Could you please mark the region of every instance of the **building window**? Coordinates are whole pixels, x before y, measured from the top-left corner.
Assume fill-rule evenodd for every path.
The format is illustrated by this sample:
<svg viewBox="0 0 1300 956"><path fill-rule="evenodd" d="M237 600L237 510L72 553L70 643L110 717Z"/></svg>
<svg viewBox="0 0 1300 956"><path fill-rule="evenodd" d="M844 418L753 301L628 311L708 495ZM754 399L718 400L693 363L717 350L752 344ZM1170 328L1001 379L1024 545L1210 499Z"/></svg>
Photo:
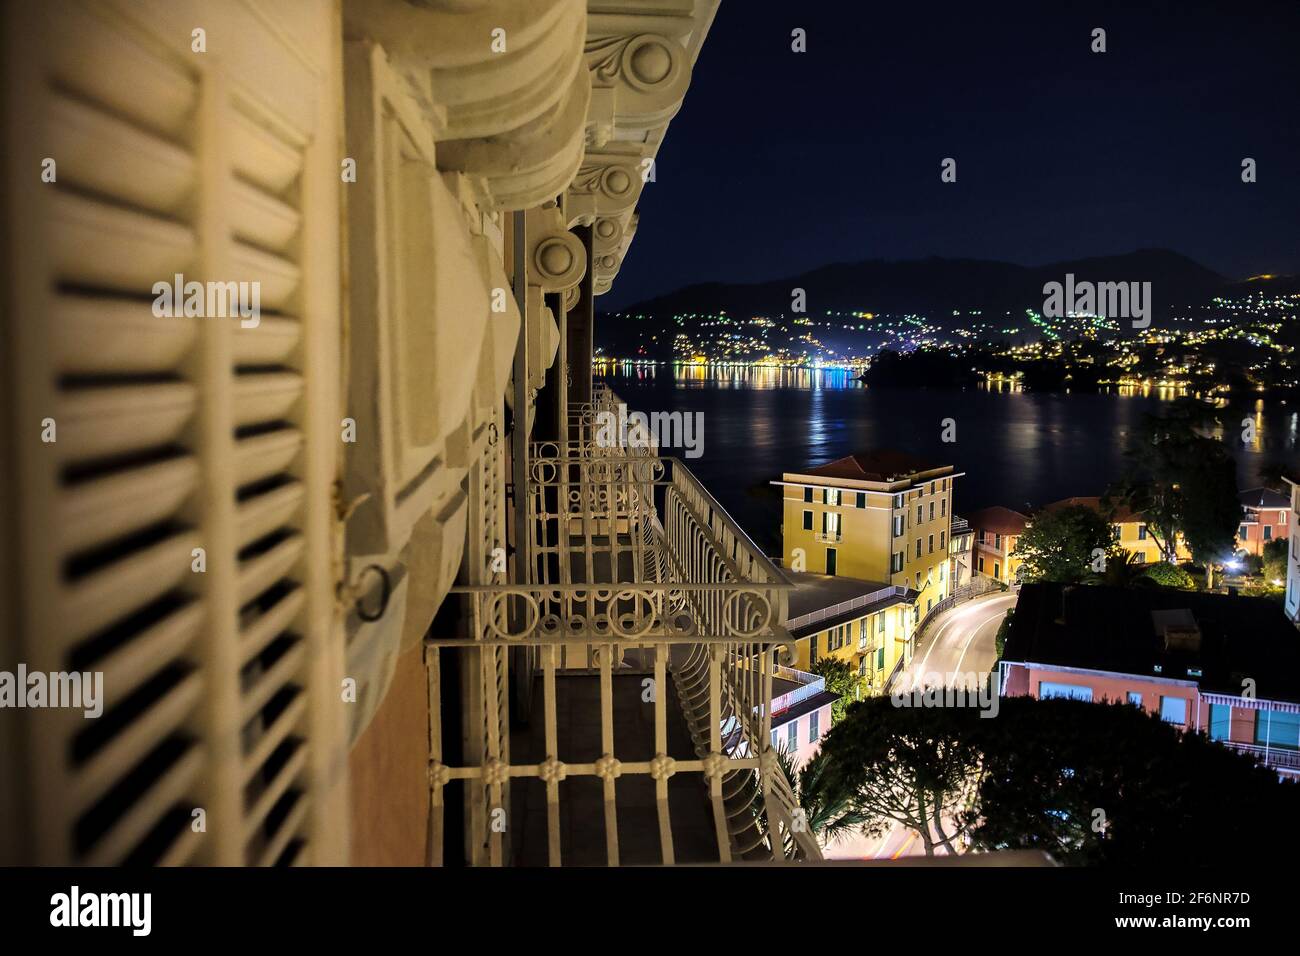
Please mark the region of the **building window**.
<svg viewBox="0 0 1300 956"><path fill-rule="evenodd" d="M1239 531L1238 538L1243 541L1247 540L1248 532L1248 527L1244 524L1240 526Z"/></svg>
<svg viewBox="0 0 1300 956"><path fill-rule="evenodd" d="M876 670L883 670L884 666L884 656L885 650L883 644L877 651L877 657Z"/></svg>
<svg viewBox="0 0 1300 956"><path fill-rule="evenodd" d="M1166 722L1182 725L1186 723L1187 705L1187 699L1180 697L1169 697L1161 696L1160 711L1161 719Z"/></svg>
<svg viewBox="0 0 1300 956"><path fill-rule="evenodd" d="M862 618L859 623L859 650L865 649L867 645L869 627L867 618Z"/></svg>
<svg viewBox="0 0 1300 956"><path fill-rule="evenodd" d="M1000 580L1001 575L1000 572L1000 566L998 562L994 562L993 569L993 575L995 578Z"/></svg>
<svg viewBox="0 0 1300 956"><path fill-rule="evenodd" d="M978 560L978 571L983 574L985 570L984 560L981 556Z"/></svg>
<svg viewBox="0 0 1300 956"><path fill-rule="evenodd" d="M919 537L916 541L915 556L919 559L922 554L922 543Z"/></svg>
<svg viewBox="0 0 1300 956"><path fill-rule="evenodd" d="M928 516L929 520L933 521L935 517L935 504L933 501L929 503Z"/></svg>
<svg viewBox="0 0 1300 956"><path fill-rule="evenodd" d="M837 489L826 488L823 492L823 500L825 505L838 506L841 504L841 492Z"/></svg>
<svg viewBox="0 0 1300 956"><path fill-rule="evenodd" d="M809 714L809 729L808 742L811 744L817 742L819 735L820 712L815 710Z"/></svg>
<svg viewBox="0 0 1300 956"><path fill-rule="evenodd" d="M1257 744L1293 749L1300 748L1300 713L1286 713L1276 710L1257 710L1256 715L1256 727L1255 736Z"/></svg>
<svg viewBox="0 0 1300 956"><path fill-rule="evenodd" d="M946 531L940 531L939 536L939 545L941 552L945 547L946 535Z"/></svg>
<svg viewBox="0 0 1300 956"><path fill-rule="evenodd" d="M1272 539L1272 527L1265 525L1263 528L1263 540L1268 541Z"/></svg>
<svg viewBox="0 0 1300 956"><path fill-rule="evenodd" d="M1146 556L1145 552L1139 552L1134 552L1134 563L1141 564L1146 562Z"/></svg>
<svg viewBox="0 0 1300 956"><path fill-rule="evenodd" d="M857 495L856 504L858 509L865 509L867 506L867 498L866 493L860 492Z"/></svg>
<svg viewBox="0 0 1300 956"><path fill-rule="evenodd" d="M809 657L810 667L816 664L819 654L819 635L815 634L810 637L810 655Z"/></svg>
<svg viewBox="0 0 1300 956"><path fill-rule="evenodd" d="M930 534L928 537L928 541L927 545L928 551L927 553L934 553L934 535Z"/></svg>
<svg viewBox="0 0 1300 956"><path fill-rule="evenodd" d="M803 530L813 530L813 512L810 510L803 510Z"/></svg>
<svg viewBox="0 0 1300 956"><path fill-rule="evenodd" d="M982 545L986 543L985 540L985 533L982 529L978 531L978 535L977 537L978 543Z"/></svg>
<svg viewBox="0 0 1300 956"><path fill-rule="evenodd" d="M931 481L929 487L929 494L934 495L936 491L936 483L933 481Z"/></svg>
<svg viewBox="0 0 1300 956"><path fill-rule="evenodd" d="M793 753L798 749L798 719L796 718L787 725L787 746L788 752Z"/></svg>
<svg viewBox="0 0 1300 956"><path fill-rule="evenodd" d="M894 502L893 507L896 509L902 509L904 506L904 496L901 494L896 494L894 497Z"/></svg>
<svg viewBox="0 0 1300 956"><path fill-rule="evenodd" d="M1209 733L1210 739L1218 741L1230 739L1232 707L1224 705L1211 704L1209 714Z"/></svg>
<svg viewBox="0 0 1300 956"><path fill-rule="evenodd" d="M894 553L891 564L891 573L898 573L903 570L904 558L904 553L900 551Z"/></svg>
<svg viewBox="0 0 1300 956"><path fill-rule="evenodd" d="M940 500L940 513L941 517L946 517L946 507L947 499L945 498Z"/></svg>
<svg viewBox="0 0 1300 956"><path fill-rule="evenodd" d="M994 538L994 549L1000 551L1002 547L1002 537L1000 533L995 533Z"/></svg>
<svg viewBox="0 0 1300 956"><path fill-rule="evenodd" d="M865 677L867 668L867 657L863 656L859 662L859 677Z"/></svg>
<svg viewBox="0 0 1300 956"><path fill-rule="evenodd" d="M904 531L904 517L900 514L896 514L893 519L893 536L896 537L903 535Z"/></svg>
<svg viewBox="0 0 1300 956"><path fill-rule="evenodd" d="M1147 536L1147 526L1144 524L1139 524L1138 529L1138 535L1137 533L1138 540L1146 540Z"/></svg>
<svg viewBox="0 0 1300 956"><path fill-rule="evenodd" d="M779 746L778 737L778 730L774 729L771 732L771 746L773 750L777 750Z"/></svg>
<svg viewBox="0 0 1300 956"><path fill-rule="evenodd" d="M1135 692L1131 691L1127 693L1127 702L1138 707L1142 707L1142 696L1140 692Z"/></svg>
<svg viewBox="0 0 1300 956"><path fill-rule="evenodd" d="M1088 701L1093 700L1093 692L1091 686L1084 686L1060 683L1041 681L1039 685L1039 699L1046 699L1061 698Z"/></svg>
<svg viewBox="0 0 1300 956"><path fill-rule="evenodd" d="M827 575L832 576L836 575L837 561L837 556L834 548L826 548L826 571Z"/></svg>
<svg viewBox="0 0 1300 956"><path fill-rule="evenodd" d="M924 518L923 519L924 510L922 505L918 504L916 508L916 522L918 525L923 522Z"/></svg>
<svg viewBox="0 0 1300 956"><path fill-rule="evenodd" d="M884 614L878 614L876 618L876 634L883 634L884 628Z"/></svg>
<svg viewBox="0 0 1300 956"><path fill-rule="evenodd" d="M806 503L811 503L813 500L813 489L810 485L804 488L804 499Z"/></svg>

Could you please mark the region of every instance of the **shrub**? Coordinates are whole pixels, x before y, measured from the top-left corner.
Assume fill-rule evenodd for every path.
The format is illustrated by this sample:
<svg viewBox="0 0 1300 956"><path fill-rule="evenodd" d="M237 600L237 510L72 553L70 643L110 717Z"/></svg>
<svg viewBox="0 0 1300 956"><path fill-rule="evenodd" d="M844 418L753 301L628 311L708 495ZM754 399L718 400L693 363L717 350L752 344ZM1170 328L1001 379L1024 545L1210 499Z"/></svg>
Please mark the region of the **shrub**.
<svg viewBox="0 0 1300 956"><path fill-rule="evenodd" d="M1195 581L1187 571L1180 567L1169 563L1162 562L1150 565L1142 576L1161 586L1189 590L1195 588Z"/></svg>

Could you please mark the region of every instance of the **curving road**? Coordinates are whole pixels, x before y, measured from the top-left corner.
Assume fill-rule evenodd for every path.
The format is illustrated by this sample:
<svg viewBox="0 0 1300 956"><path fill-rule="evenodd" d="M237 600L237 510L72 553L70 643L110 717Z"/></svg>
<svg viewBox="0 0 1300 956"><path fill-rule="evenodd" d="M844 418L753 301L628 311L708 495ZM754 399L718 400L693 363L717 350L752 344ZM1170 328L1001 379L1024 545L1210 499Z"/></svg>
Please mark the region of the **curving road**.
<svg viewBox="0 0 1300 956"><path fill-rule="evenodd" d="M974 686L971 682L983 679L995 661L995 635L1006 612L1015 606L1017 595L1002 592L973 600L942 614L929 629L925 640L909 667L898 675L894 689L903 690L938 682L932 675L938 673L946 685L951 675L977 675L963 678L967 686ZM896 825L881 837L874 839L858 835L843 838L830 844L825 851L828 859L870 859L885 860L923 854L922 842L912 830Z"/></svg>
<svg viewBox="0 0 1300 956"><path fill-rule="evenodd" d="M1006 612L1015 606L1017 595L1010 593L999 593L970 601L942 614L928 630L924 642L915 655L910 665L898 676L895 687L899 690L921 687L937 682L932 675L942 675L943 684L951 683L949 674L986 675L995 661L995 635Z"/></svg>

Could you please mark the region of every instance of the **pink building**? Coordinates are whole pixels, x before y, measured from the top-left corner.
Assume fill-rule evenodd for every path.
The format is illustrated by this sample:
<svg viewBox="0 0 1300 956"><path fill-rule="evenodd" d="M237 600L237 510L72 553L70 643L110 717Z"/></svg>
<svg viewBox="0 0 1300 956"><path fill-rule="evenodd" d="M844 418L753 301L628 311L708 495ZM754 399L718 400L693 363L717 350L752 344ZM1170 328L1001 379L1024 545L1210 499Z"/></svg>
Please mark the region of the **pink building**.
<svg viewBox="0 0 1300 956"><path fill-rule="evenodd" d="M824 677L786 667L778 667L773 679L771 723L771 747L793 755L795 768L801 768L816 751L822 737L831 727L831 706L841 695L826 689Z"/></svg>
<svg viewBox="0 0 1300 956"><path fill-rule="evenodd" d="M1263 487L1245 490L1238 494L1242 507L1242 517L1237 536L1239 549L1255 555L1262 555L1265 544L1274 539L1284 540L1288 538L1293 517L1290 496Z"/></svg>
<svg viewBox="0 0 1300 956"><path fill-rule="evenodd" d="M1281 608L1269 599L1183 592L1156 588L1117 588L1039 583L1022 586L1000 667L1000 692L1005 696L1057 697L1133 704L1188 732L1201 732L1287 775L1300 775L1300 642Z"/></svg>

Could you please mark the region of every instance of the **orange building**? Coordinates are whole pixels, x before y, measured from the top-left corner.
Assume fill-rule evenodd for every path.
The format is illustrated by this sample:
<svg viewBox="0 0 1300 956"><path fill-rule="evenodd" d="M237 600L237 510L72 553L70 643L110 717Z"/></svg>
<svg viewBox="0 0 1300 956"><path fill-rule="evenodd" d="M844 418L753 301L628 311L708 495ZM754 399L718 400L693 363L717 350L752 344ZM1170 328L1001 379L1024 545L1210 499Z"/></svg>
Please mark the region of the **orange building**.
<svg viewBox="0 0 1300 956"><path fill-rule="evenodd" d="M993 506L970 513L965 518L974 537L972 576L986 576L1007 584L1013 583L1020 561L1012 554L1030 519L1024 514L1002 506Z"/></svg>

